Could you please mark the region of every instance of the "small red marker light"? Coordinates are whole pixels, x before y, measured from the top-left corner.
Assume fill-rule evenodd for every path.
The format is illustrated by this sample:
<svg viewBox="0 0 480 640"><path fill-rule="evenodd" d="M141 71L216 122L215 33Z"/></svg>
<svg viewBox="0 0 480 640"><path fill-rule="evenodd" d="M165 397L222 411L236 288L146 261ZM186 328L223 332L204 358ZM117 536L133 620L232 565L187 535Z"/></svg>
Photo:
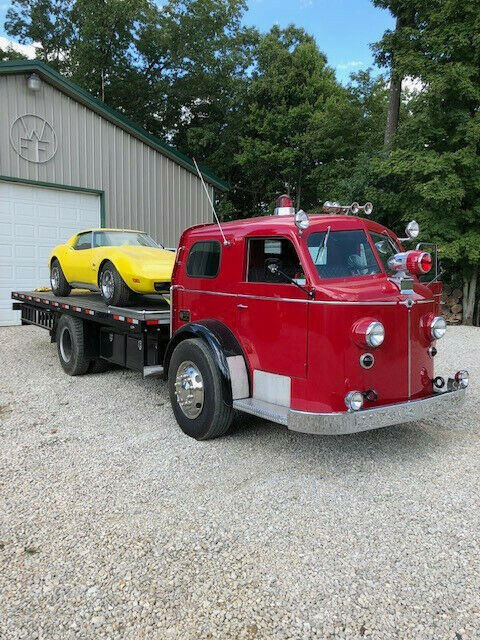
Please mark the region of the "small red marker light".
<svg viewBox="0 0 480 640"><path fill-rule="evenodd" d="M293 207L293 202L291 198L291 197L286 194L282 194L284 195L279 196L276 201L276 207Z"/></svg>
<svg viewBox="0 0 480 640"><path fill-rule="evenodd" d="M290 196L283 194L276 199L275 206L274 215L293 215L295 211L294 212L293 202Z"/></svg>

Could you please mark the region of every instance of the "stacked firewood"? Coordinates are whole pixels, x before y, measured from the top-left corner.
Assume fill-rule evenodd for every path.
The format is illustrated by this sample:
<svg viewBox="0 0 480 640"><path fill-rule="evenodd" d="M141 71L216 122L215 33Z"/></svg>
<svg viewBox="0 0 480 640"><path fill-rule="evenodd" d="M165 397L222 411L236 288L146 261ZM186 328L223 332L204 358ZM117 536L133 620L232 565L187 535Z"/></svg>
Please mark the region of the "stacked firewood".
<svg viewBox="0 0 480 640"><path fill-rule="evenodd" d="M442 301L443 303L441 307L443 316L444 316L448 324L461 324L462 320L462 308L463 310L462 302L463 294L462 290L445 284L443 288Z"/></svg>

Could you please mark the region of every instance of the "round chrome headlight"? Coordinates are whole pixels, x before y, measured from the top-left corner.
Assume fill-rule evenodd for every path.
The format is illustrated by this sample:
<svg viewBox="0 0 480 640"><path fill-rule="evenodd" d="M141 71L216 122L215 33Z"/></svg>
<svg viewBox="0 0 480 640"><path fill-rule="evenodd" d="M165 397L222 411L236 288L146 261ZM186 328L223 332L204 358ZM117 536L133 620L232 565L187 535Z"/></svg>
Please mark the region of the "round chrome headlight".
<svg viewBox="0 0 480 640"><path fill-rule="evenodd" d="M462 371L458 371L455 375L455 379L458 384L460 388L465 388L468 386L469 382L469 375L468 371L464 370L460 370Z"/></svg>
<svg viewBox="0 0 480 640"><path fill-rule="evenodd" d="M446 329L446 323L445 319L441 316L435 316L432 320L430 327L430 331L432 339L436 340L441 338L445 335Z"/></svg>
<svg viewBox="0 0 480 640"><path fill-rule="evenodd" d="M382 323L378 321L373 321L367 326L365 337L366 341L369 346L374 348L379 346L383 343L385 336L385 331L384 327Z"/></svg>
<svg viewBox="0 0 480 640"><path fill-rule="evenodd" d="M364 399L362 393L358 391L350 391L345 397L345 405L349 411L357 411L361 409L363 405Z"/></svg>

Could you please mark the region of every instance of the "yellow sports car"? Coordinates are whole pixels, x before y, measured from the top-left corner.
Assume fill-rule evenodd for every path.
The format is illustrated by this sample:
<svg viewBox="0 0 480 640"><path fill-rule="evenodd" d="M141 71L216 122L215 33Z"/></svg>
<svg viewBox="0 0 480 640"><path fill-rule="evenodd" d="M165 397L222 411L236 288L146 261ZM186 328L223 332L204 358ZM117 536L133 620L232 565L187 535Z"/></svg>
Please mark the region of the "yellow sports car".
<svg viewBox="0 0 480 640"><path fill-rule="evenodd" d="M175 253L164 249L145 233L138 231L111 229L94 229L77 233L67 243L57 246L51 253L49 258L51 287L56 296L67 296L74 287L98 290L107 304L118 306L126 305L131 301L132 293L147 294L168 291L175 259Z"/></svg>

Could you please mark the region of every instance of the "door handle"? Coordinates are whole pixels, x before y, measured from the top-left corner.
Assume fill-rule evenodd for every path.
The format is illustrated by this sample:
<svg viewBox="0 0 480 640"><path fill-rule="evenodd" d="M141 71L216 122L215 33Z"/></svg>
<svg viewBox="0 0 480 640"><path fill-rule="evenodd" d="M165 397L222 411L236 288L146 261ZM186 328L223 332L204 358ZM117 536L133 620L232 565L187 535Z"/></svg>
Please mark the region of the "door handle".
<svg viewBox="0 0 480 640"><path fill-rule="evenodd" d="M237 307L240 309L248 309L248 305L241 304L237 304Z"/></svg>

